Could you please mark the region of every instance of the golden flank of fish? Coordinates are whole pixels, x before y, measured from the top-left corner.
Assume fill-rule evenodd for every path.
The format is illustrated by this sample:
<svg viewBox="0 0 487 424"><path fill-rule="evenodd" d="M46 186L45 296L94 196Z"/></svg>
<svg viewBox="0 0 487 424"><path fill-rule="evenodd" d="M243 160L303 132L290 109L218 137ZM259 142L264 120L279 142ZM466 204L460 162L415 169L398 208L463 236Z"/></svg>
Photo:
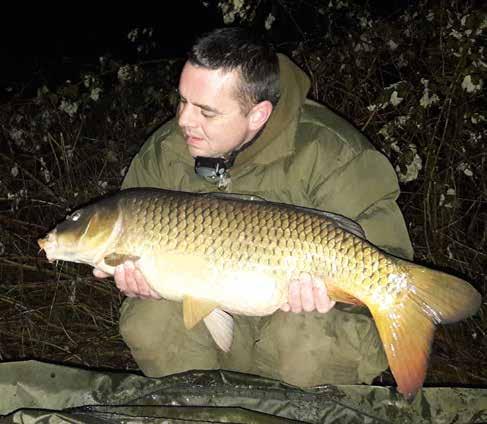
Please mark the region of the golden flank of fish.
<svg viewBox="0 0 487 424"><path fill-rule="evenodd" d="M114 267L128 259L135 260L151 287L166 299L183 302L184 324L189 329L203 319L218 346L227 352L230 348L233 334L233 320L230 314L261 316L273 313L287 300L289 281L304 271L318 277L327 277L329 296L338 301L366 305L374 318L393 374L398 384L398 390L409 398L423 385L435 324L456 322L473 314L480 308L481 296L470 284L456 277L388 255L365 240L358 225L340 216L323 212L279 204L242 200L207 194L195 194L154 189L132 189L123 191L76 211L38 242L50 261L61 260L88 264L113 274Z"/></svg>

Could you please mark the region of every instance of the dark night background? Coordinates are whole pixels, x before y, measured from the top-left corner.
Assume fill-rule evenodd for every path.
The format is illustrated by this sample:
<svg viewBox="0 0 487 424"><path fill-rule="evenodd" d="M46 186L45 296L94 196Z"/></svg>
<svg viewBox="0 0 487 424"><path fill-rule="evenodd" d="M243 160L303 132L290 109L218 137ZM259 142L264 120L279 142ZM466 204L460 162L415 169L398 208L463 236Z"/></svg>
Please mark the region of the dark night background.
<svg viewBox="0 0 487 424"><path fill-rule="evenodd" d="M154 28L153 39L158 45L146 59L182 56L191 44L195 36L223 24L215 8L205 7L197 0L175 2L177 6L161 5L160 18L159 23L128 24L114 20L91 22L84 20L61 19L57 21L23 25L5 25L0 28L0 55L1 59L0 76L0 90L2 97L8 87L26 90L26 94L36 89L43 83L54 84L61 83L68 79L79 80L81 68L97 67L100 56L106 55L132 63L138 59L135 45L128 40L127 34L135 28Z"/></svg>
<svg viewBox="0 0 487 424"><path fill-rule="evenodd" d="M114 15L108 20L91 22L91 20L71 17L54 21L20 25L7 22L0 29L0 57L2 58L0 70L0 96L4 96L7 89L22 90L24 95L35 95L35 90L42 84L57 84L69 79L78 80L80 75L80 68L96 67L100 56L107 55L132 63L140 59L136 52L135 45L128 40L127 36L131 29L149 27L154 28L153 39L158 45L143 59L148 60L152 59L183 56L194 40L201 33L224 25L221 13L217 6L217 1L207 1L207 8L198 0L184 0L161 5L161 10L154 14L160 17L156 23L127 24L113 19ZM269 35L271 40L277 44L298 42L310 34L311 26L320 24L313 9L308 2L294 2L292 15L285 3L266 1L261 3L256 21L258 28L270 11L276 12L276 4L281 13L276 20ZM372 14L386 19L414 3L410 0L378 0L370 2L356 0L354 4L368 4ZM296 4L302 5L296 8Z"/></svg>

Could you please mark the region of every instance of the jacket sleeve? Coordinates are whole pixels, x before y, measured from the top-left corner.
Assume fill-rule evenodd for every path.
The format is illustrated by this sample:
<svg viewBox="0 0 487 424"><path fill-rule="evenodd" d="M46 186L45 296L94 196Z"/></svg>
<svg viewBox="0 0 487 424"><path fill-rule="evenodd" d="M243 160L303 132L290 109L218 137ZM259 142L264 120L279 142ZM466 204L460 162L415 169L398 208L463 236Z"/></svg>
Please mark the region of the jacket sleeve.
<svg viewBox="0 0 487 424"><path fill-rule="evenodd" d="M403 216L396 202L399 195L399 188L396 174L387 158L378 151L371 149L365 149L350 160L330 173L327 177L317 181L311 191L312 200L319 208L341 214L358 222L364 230L368 240L375 245L392 254L411 260L413 256L413 250Z"/></svg>

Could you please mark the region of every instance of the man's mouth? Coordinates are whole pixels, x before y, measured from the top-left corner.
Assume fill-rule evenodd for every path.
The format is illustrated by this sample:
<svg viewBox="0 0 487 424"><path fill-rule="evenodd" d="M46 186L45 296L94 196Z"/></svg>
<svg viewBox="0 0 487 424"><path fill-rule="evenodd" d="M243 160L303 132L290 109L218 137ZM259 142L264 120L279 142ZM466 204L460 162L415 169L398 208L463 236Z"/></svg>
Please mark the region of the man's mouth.
<svg viewBox="0 0 487 424"><path fill-rule="evenodd" d="M186 143L190 145L193 145L200 144L204 139L200 137L198 137L191 135L186 135Z"/></svg>

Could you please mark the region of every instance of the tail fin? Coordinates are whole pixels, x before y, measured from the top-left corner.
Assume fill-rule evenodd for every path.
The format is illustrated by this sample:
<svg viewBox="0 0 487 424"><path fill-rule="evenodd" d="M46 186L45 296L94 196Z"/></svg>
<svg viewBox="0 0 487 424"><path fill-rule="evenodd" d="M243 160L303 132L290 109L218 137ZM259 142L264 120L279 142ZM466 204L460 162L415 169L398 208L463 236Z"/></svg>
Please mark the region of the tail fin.
<svg viewBox="0 0 487 424"><path fill-rule="evenodd" d="M376 305L370 308L378 329L388 359L389 365L398 385L398 391L407 397L413 397L421 387L424 381L433 337L435 324L442 323L449 323L461 320L477 312L481 302L481 296L470 284L454 276L406 262L401 260L398 265L409 275L408 287L404 297L388 310L381 305Z"/></svg>
<svg viewBox="0 0 487 424"><path fill-rule="evenodd" d="M421 308L436 324L440 323L443 324L457 322L475 314L479 310L481 303L481 295L474 287L465 281L457 277L438 271L433 270L417 265L408 264L412 285L415 289L414 298L418 303Z"/></svg>

